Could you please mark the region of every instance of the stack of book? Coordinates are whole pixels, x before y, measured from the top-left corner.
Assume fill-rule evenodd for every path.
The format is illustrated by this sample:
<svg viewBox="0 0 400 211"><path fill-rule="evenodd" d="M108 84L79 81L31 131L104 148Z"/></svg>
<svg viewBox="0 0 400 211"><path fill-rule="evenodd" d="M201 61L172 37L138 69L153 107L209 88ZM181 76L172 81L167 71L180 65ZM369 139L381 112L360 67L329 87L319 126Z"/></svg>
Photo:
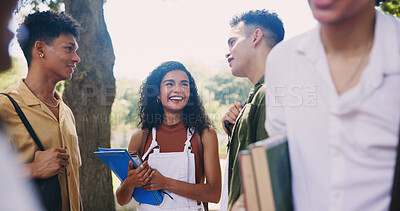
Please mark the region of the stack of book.
<svg viewBox="0 0 400 211"><path fill-rule="evenodd" d="M291 186L291 178L290 161L288 148L288 144L286 136L275 136L255 143L249 146L247 150L240 151L239 162L240 167L243 193L244 195L246 208L250 211L289 211L293 210Z"/></svg>

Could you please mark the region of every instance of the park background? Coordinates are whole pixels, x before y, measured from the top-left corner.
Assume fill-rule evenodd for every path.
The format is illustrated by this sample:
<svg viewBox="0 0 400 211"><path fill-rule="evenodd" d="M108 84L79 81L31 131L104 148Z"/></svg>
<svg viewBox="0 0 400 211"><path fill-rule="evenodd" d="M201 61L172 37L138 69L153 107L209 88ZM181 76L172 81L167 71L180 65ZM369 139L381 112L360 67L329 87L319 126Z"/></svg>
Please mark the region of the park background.
<svg viewBox="0 0 400 211"><path fill-rule="evenodd" d="M234 101L245 101L252 85L247 79L232 77L225 55L228 49L227 40L230 28L229 22L233 16L251 9L266 9L276 12L283 21L286 32L285 40L305 32L314 27L317 23L313 18L306 0L248 0L244 1L236 0L109 0L23 0L19 5L10 25L10 29L15 32L24 16L36 10L57 10L66 11L83 24L84 29L78 42L81 48L78 53L82 60L77 66L72 81L60 82L56 89L61 93L66 93L63 98L73 111L77 120L77 126L83 163L81 170L81 191L85 210L135 210L136 203L132 200L131 204L121 207L115 203L114 193L120 183L115 176L111 177L110 171L93 154L97 147L127 148L133 130L137 127L137 105L139 98L139 89L142 82L151 71L161 63L168 60L181 61L193 75L207 112L217 128L222 171L225 167L227 137L222 128L220 120ZM13 65L10 71L1 75L0 91L13 85L26 75L27 65L17 42L13 39L9 49L13 59ZM399 1L394 0L382 6L384 10L399 16ZM218 210L219 204L210 204L211 210Z"/></svg>

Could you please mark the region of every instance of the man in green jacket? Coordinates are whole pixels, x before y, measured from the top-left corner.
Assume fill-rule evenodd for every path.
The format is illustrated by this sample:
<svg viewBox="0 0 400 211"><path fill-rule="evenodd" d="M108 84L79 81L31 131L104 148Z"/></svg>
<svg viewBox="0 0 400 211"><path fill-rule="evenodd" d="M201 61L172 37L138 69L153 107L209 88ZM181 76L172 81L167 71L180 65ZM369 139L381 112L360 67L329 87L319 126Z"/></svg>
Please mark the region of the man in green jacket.
<svg viewBox="0 0 400 211"><path fill-rule="evenodd" d="M264 128L265 118L265 97L264 76L266 59L271 49L284 38L284 31L283 24L277 14L266 10L252 10L235 17L230 21L231 28L228 41L229 50L225 55L231 68L232 74L236 77L247 77L254 86L250 91L246 105L242 106L239 102L235 102L222 119L222 123L227 134L231 136L228 146L228 158L227 171L225 171L224 189L221 198L221 210L230 210L232 206L242 192L238 159L239 151L247 148L249 144L268 138L268 135ZM225 121L231 123L229 127L232 132L230 135L225 127Z"/></svg>

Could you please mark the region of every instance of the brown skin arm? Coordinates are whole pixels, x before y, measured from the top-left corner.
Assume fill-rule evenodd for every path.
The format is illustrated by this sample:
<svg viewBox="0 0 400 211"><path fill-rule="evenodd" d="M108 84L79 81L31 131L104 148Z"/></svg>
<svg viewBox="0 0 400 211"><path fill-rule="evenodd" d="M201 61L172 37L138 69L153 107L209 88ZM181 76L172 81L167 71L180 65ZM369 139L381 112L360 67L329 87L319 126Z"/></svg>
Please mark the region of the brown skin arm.
<svg viewBox="0 0 400 211"><path fill-rule="evenodd" d="M145 185L142 188L146 190L159 190L163 189L180 195L194 200L201 201L209 202L218 203L220 199L221 189L221 173L219 160L218 147L218 142L216 133L214 129L205 129L202 134L202 140L204 151L204 164L206 180L206 184L193 184L180 181L170 178L164 177L160 172L153 168L153 172L150 174L151 180Z"/></svg>
<svg viewBox="0 0 400 211"><path fill-rule="evenodd" d="M61 148L53 148L43 151L36 151L34 155L34 162L24 165L28 171L28 176L32 178L38 178L42 179L49 178L60 173L65 171L65 169L69 164L69 154L67 154L65 149Z"/></svg>
<svg viewBox="0 0 400 211"><path fill-rule="evenodd" d="M148 165L146 160L143 164L143 168L140 167L135 170L132 163L130 160L128 170L128 175L124 182L121 183L116 192L117 202L122 206L130 202L132 197L133 192L135 187L140 187L146 184L150 180L149 176L152 170ZM138 129L139 130L135 130L131 138L128 149L129 152L138 151L141 145L142 137L142 130Z"/></svg>

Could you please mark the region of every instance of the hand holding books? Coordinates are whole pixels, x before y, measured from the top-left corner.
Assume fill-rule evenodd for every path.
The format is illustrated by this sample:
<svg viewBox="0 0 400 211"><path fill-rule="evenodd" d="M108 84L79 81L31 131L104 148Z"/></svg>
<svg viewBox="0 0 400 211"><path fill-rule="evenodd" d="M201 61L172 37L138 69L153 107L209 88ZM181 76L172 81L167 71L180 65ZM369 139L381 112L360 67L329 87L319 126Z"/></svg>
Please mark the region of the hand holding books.
<svg viewBox="0 0 400 211"><path fill-rule="evenodd" d="M139 168L135 168L133 162L131 161L129 161L128 173L127 177L124 182L125 183L127 183L136 187L141 187L147 184L151 178L150 175L152 171L152 169L148 165L146 160L144 163L139 164Z"/></svg>
<svg viewBox="0 0 400 211"><path fill-rule="evenodd" d="M141 180L146 184L147 176L151 177L151 168L147 164L147 162L144 162L134 153L129 154L126 149L115 149L99 148L99 152L94 152L94 154L100 158L116 175L122 182L136 182ZM163 201L163 194L160 193L160 191L148 191L144 190L139 186L133 185L134 189L133 194L134 199L138 202L147 204L158 205ZM135 173L137 180L132 178ZM127 181L126 181L128 177L132 177ZM135 167L138 172L135 172Z"/></svg>
<svg viewBox="0 0 400 211"><path fill-rule="evenodd" d="M150 174L151 179L146 185L142 186L143 189L148 191L157 190L161 190L166 189L166 185L169 178L163 176L157 169L153 169L151 175Z"/></svg>
<svg viewBox="0 0 400 211"><path fill-rule="evenodd" d="M150 166L148 165L147 161L144 162L136 152L129 152L130 158L131 156L132 161L129 161L128 172L127 178L125 179L124 183L127 183L136 187L141 187L145 185L150 181L151 177L152 170Z"/></svg>

